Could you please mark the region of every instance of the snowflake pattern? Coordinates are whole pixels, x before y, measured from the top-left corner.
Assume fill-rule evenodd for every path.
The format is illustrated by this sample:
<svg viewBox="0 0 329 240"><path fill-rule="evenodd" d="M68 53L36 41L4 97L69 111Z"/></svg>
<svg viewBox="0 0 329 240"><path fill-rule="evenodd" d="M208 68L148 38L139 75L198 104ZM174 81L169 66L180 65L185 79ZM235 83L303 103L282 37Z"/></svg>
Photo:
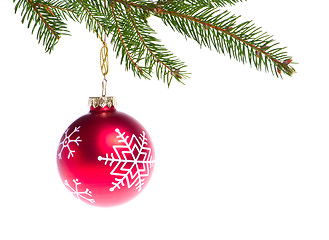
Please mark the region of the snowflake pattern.
<svg viewBox="0 0 329 240"><path fill-rule="evenodd" d="M119 145L113 145L114 153L110 154L110 158L107 152L105 157L98 156L98 161L105 161L105 165L109 164L110 167L115 164L113 169L110 174L116 176L115 181L111 183L113 186L108 190L113 191L117 188L120 189L120 185L125 187L125 181L128 188L135 186L138 191L141 191L143 185L145 181L145 178L149 176L150 172L150 168L152 168L154 162L153 157L151 154L151 148L147 147L147 140L145 132L143 130L138 138L133 134L129 140L129 136L125 136L125 132L121 133L119 129L116 129L118 141Z"/></svg>
<svg viewBox="0 0 329 240"><path fill-rule="evenodd" d="M72 192L77 198L78 199L82 199L90 202L91 203L95 203L95 200L89 197L92 197L92 192L87 188L86 187L85 191L79 191L79 190L78 186L82 184L78 179L74 179L72 180L75 185L75 186L72 187L68 182L68 180L65 180L64 183Z"/></svg>
<svg viewBox="0 0 329 240"><path fill-rule="evenodd" d="M70 146L71 143L75 143L78 147L79 146L79 142L81 142L80 136L78 136L74 139L71 139L72 135L78 132L79 132L80 126L79 127L75 127L73 131L68 135L69 128L66 130L64 134L65 136L62 142L60 142L59 147L61 149L58 155L59 159L62 159L62 153L65 148L67 148L69 152L67 158L74 157L73 152L74 154L75 150L72 150Z"/></svg>

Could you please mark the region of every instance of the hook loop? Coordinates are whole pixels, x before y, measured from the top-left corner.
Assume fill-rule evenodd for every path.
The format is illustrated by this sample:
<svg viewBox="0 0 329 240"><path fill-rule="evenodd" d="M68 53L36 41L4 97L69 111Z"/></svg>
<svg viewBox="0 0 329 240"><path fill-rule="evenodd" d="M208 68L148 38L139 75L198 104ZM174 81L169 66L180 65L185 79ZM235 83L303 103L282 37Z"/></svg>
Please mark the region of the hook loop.
<svg viewBox="0 0 329 240"><path fill-rule="evenodd" d="M108 53L108 48L106 43L106 39L104 42L102 39L103 45L102 49L101 47L100 56L100 63L102 75L104 76L104 78L102 82L102 96L105 97L106 95L107 81L106 76L108 73L109 68Z"/></svg>

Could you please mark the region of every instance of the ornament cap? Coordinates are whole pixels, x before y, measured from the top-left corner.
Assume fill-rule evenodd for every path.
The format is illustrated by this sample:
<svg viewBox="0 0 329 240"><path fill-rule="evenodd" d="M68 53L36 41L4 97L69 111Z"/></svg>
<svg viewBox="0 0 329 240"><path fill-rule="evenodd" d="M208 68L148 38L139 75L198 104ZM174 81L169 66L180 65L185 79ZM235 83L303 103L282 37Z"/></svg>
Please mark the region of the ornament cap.
<svg viewBox="0 0 329 240"><path fill-rule="evenodd" d="M116 97L112 96L108 97L90 97L89 100L89 106L95 108L99 107L104 108L106 105L109 108L117 106Z"/></svg>

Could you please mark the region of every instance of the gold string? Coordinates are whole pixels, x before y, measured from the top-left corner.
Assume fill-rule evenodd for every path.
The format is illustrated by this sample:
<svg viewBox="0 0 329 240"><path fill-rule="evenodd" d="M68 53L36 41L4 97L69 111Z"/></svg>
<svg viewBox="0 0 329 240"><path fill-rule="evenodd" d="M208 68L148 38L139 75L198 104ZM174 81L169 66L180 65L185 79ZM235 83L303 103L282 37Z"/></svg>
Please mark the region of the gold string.
<svg viewBox="0 0 329 240"><path fill-rule="evenodd" d="M108 48L106 42L103 41L103 47L101 48L100 55L100 61L101 71L104 77L105 78L108 73L109 64L108 59Z"/></svg>
<svg viewBox="0 0 329 240"><path fill-rule="evenodd" d="M109 68L108 49L106 41L106 34L104 31L104 40L100 37L99 37L101 40L103 44L103 47L101 48L100 55L100 61L101 71L103 75L104 78L102 82L102 97L106 97L106 93L107 83L106 74L107 76ZM106 0L104 0L104 8L106 8Z"/></svg>
<svg viewBox="0 0 329 240"><path fill-rule="evenodd" d="M100 52L100 61L101 71L104 78L102 82L102 97L104 97L106 96L106 92L107 82L106 76L108 73L109 67L108 52L108 48L106 42L106 37L104 37L104 42L101 38L101 40L103 43L103 45Z"/></svg>

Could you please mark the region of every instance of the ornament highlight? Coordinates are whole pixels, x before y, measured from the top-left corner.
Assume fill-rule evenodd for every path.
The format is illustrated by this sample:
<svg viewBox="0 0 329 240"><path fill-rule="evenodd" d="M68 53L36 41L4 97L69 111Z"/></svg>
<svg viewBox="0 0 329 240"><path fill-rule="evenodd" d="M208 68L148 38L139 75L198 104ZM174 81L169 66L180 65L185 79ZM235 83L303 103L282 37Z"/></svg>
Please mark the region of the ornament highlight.
<svg viewBox="0 0 329 240"><path fill-rule="evenodd" d="M100 98L90 98L90 112L74 121L67 129L64 133L60 141L57 152L57 163L60 176L64 184L72 193L77 198L86 203L96 206L107 207L122 204L132 199L140 193L145 187L149 181L153 171L154 163L154 148L151 139L144 127L132 117L115 109L115 97L102 97Z"/></svg>

